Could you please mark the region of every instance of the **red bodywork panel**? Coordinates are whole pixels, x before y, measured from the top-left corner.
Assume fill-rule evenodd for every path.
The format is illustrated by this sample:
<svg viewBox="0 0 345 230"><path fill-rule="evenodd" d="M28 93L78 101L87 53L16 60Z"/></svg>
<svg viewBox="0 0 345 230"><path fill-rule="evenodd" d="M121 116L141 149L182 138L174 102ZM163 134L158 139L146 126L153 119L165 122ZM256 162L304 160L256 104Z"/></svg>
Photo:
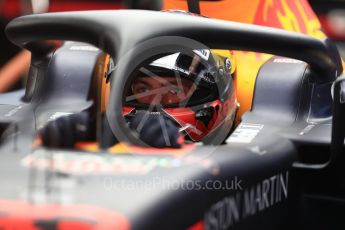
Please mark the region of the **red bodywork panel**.
<svg viewBox="0 0 345 230"><path fill-rule="evenodd" d="M0 200L0 229L5 230L19 230L23 229L30 230L42 230L46 229L63 230L71 229L76 230L96 230L100 229L104 230L119 229L123 230L130 229L130 225L126 217L119 213L101 208L88 205L76 204L33 204L24 201Z"/></svg>

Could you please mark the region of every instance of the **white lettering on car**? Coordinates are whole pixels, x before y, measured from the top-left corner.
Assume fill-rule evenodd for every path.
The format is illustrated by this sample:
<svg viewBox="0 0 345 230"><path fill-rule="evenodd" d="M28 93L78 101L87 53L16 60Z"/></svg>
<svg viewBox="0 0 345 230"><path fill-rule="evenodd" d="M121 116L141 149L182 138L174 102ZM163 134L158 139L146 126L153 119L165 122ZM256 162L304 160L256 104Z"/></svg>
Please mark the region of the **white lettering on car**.
<svg viewBox="0 0 345 230"><path fill-rule="evenodd" d="M230 143L251 143L253 139L257 136L262 129L263 129L264 125L260 124L242 123L235 129L235 130L228 139L227 142Z"/></svg>
<svg viewBox="0 0 345 230"><path fill-rule="evenodd" d="M275 63L282 63L286 64L284 63L291 64L296 64L303 63L302 61L294 59L286 58L276 58L272 61Z"/></svg>
<svg viewBox="0 0 345 230"><path fill-rule="evenodd" d="M69 48L70 50L83 51L99 51L99 49L93 46L84 45L80 45L78 46L72 46Z"/></svg>
<svg viewBox="0 0 345 230"><path fill-rule="evenodd" d="M205 225L205 229L227 229L240 221L257 214L270 207L283 201L288 198L288 181L289 173L288 171L275 175L265 179L241 192L237 193L233 196L226 197L215 204L204 214Z"/></svg>

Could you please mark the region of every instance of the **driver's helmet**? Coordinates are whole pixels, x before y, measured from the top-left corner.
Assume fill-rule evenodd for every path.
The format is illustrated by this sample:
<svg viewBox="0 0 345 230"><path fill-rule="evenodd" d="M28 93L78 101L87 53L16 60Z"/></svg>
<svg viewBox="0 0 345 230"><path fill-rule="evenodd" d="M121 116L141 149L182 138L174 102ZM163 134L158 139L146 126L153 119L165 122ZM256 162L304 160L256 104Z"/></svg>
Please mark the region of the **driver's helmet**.
<svg viewBox="0 0 345 230"><path fill-rule="evenodd" d="M233 81L234 68L231 51L203 49L161 55L148 64L140 67L133 73L131 82L128 90L126 94L123 111L124 115L129 118L139 112L145 111L150 114L157 114L166 116L174 122L179 128L180 132L184 133L186 138L194 142L203 140L217 134L222 130L224 134L220 135L223 140L216 142L222 142L226 136L230 133L234 120L237 109L237 101L235 89Z"/></svg>

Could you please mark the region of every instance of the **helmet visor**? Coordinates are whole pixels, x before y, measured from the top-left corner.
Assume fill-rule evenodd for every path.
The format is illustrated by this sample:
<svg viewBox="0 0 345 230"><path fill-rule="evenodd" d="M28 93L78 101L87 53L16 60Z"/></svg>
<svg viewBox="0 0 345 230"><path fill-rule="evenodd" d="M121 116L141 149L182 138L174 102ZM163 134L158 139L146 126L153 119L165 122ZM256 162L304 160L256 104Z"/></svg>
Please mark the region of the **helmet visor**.
<svg viewBox="0 0 345 230"><path fill-rule="evenodd" d="M131 86L132 95L132 99L139 103L149 105L162 105L164 106L178 104L189 99L193 94L197 87L195 83L191 80L187 78L181 77L169 76L150 76L140 75L135 78Z"/></svg>
<svg viewBox="0 0 345 230"><path fill-rule="evenodd" d="M178 53L165 56L154 61L151 64L140 67L133 73L133 77L127 92L125 102L126 105L138 107L156 106L169 107L183 107L189 105L194 105L210 101L216 97L217 92L212 74L206 67L199 56L195 54L189 55Z"/></svg>

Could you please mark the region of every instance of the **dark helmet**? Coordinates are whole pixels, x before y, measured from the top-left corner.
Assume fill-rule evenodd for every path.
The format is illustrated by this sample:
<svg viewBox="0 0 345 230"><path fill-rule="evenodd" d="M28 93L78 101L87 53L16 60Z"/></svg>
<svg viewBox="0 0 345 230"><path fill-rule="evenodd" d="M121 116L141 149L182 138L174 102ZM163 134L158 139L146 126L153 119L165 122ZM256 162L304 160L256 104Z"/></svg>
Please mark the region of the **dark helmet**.
<svg viewBox="0 0 345 230"><path fill-rule="evenodd" d="M155 114L160 113L168 117L175 122L191 141L212 140L207 142L216 144L222 142L231 130L237 109L237 99L232 75L234 71L232 64L230 51L224 51L203 49L163 55L149 64L141 67L135 73L126 100L124 110L124 115L129 115L142 110L148 110ZM215 141L214 136L220 132L223 129L223 134Z"/></svg>

